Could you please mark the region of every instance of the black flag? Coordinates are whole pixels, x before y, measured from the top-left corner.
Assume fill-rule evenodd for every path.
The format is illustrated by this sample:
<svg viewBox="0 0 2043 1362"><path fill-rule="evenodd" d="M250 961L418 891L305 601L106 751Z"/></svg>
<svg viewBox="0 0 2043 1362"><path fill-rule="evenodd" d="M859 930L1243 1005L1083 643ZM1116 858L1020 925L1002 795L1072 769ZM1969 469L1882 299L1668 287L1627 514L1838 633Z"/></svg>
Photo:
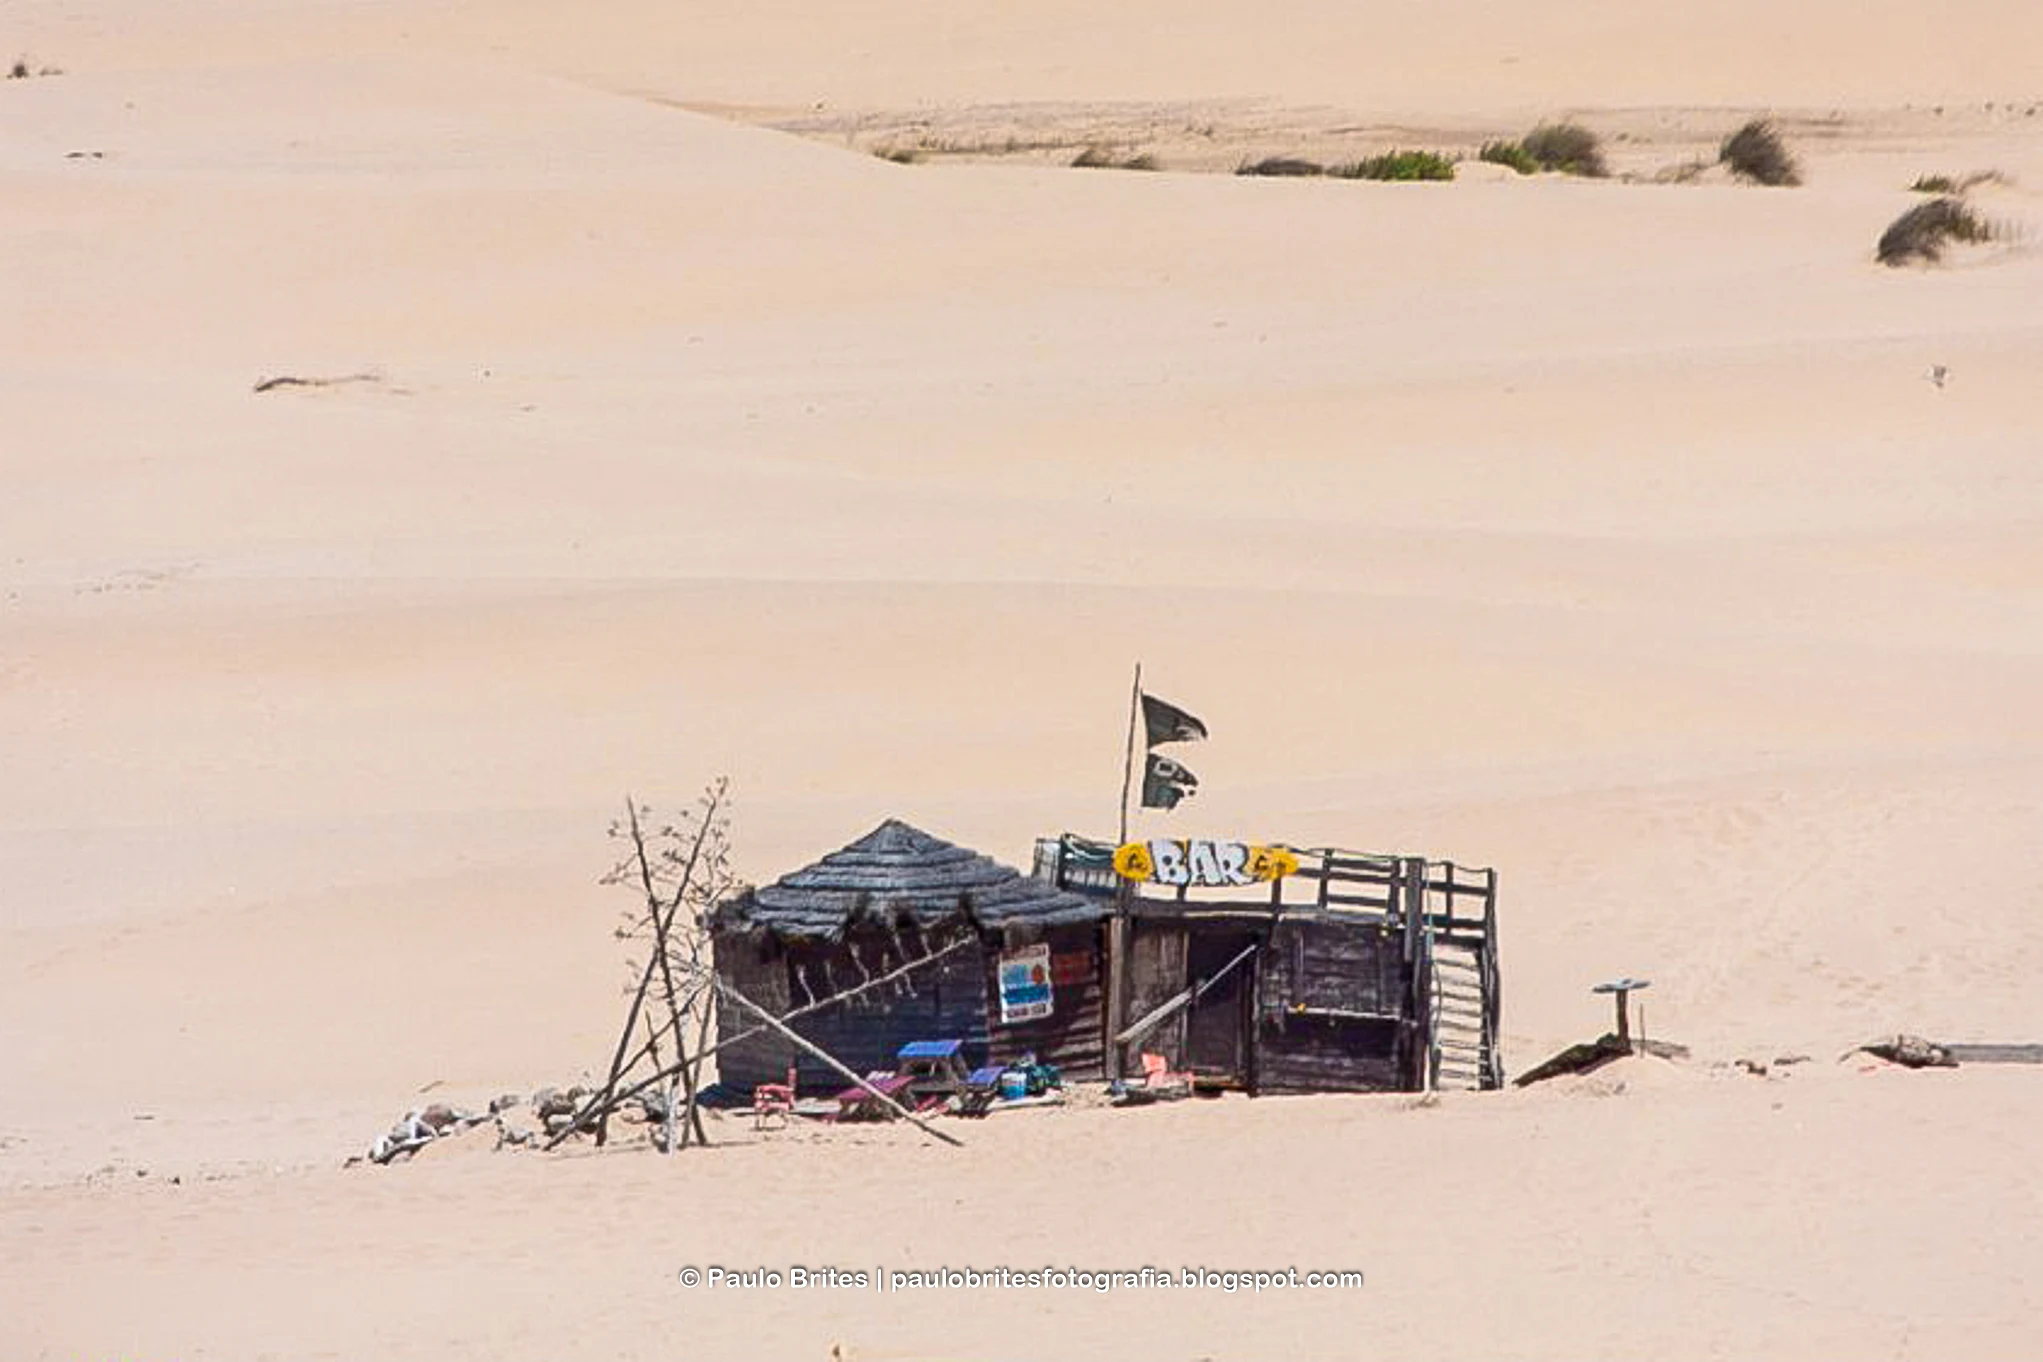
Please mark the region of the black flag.
<svg viewBox="0 0 2043 1362"><path fill-rule="evenodd" d="M1181 764L1166 756L1150 753L1146 757L1141 803L1144 808L1172 809L1186 796L1196 793L1197 777Z"/></svg>
<svg viewBox="0 0 2043 1362"><path fill-rule="evenodd" d="M1208 736L1206 727L1202 721L1168 702L1145 693L1141 698L1143 713L1147 734L1147 746L1153 748L1159 744L1204 739Z"/></svg>

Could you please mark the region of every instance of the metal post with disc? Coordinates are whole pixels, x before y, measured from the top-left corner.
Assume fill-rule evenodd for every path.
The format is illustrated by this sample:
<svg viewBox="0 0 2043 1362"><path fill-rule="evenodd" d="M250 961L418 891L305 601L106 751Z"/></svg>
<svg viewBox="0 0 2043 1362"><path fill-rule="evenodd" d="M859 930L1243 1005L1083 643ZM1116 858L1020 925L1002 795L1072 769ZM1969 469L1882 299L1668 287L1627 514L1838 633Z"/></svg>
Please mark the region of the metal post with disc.
<svg viewBox="0 0 2043 1362"><path fill-rule="evenodd" d="M1624 977L1594 985L1592 989L1594 993L1615 995L1616 1037L1619 1043L1628 1052L1633 1052L1629 1021L1628 996L1630 992L1650 987L1650 980Z"/></svg>

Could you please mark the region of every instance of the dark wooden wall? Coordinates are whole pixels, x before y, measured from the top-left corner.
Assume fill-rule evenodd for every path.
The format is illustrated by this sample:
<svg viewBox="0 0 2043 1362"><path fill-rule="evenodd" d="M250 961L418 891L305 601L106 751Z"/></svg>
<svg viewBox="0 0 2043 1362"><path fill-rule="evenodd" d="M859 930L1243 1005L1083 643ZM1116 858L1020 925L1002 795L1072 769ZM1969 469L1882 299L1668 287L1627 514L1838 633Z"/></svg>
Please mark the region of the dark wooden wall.
<svg viewBox="0 0 2043 1362"><path fill-rule="evenodd" d="M1066 1079L1096 1081L1104 1077L1105 926L1096 922L1047 929L1034 939L1049 944L1053 969L1052 1014L1047 1017L1008 1024L1001 1023L997 977L999 950L988 948L985 957L985 985L992 1061L1011 1062L1032 1051L1040 1061L1056 1066Z"/></svg>
<svg viewBox="0 0 2043 1362"><path fill-rule="evenodd" d="M713 940L713 964L719 977L776 1017L790 1010L789 980L784 957L775 941L728 933ZM783 1039L768 1033L720 1050L715 1059L718 1080L747 1092L758 1083L784 1081L789 1046ZM757 1018L719 997L716 1023L719 1037L737 1035L755 1026Z"/></svg>
<svg viewBox="0 0 2043 1362"><path fill-rule="evenodd" d="M984 1063L988 1048L986 954L975 944L907 977L900 986L888 986L826 1008L792 1023L796 1031L859 1073L894 1069L899 1047L913 1041L960 1039L970 1064ZM784 948L762 947L745 937L727 936L715 943L717 972L754 1001L778 1014L859 984L902 963L898 944L883 933L853 934L840 943L789 943ZM722 1080L743 1091L761 1082L783 1082L790 1059L796 1060L804 1094L832 1093L849 1086L848 1080L809 1054L799 1054L783 1039L767 1035L719 1055ZM732 1035L750 1024L724 1004L719 1011L719 1025ZM775 1002L761 996L777 975L779 993Z"/></svg>
<svg viewBox="0 0 2043 1362"><path fill-rule="evenodd" d="M1260 966L1264 1013L1297 1008L1404 1015L1405 979L1402 930L1384 924L1283 918L1274 927Z"/></svg>
<svg viewBox="0 0 2043 1362"><path fill-rule="evenodd" d="M1257 1028L1257 1091L1271 1094L1325 1092L1393 1092L1406 1090L1398 1023L1390 1021L1362 1021L1293 1016Z"/></svg>
<svg viewBox="0 0 2043 1362"><path fill-rule="evenodd" d="M1257 1087L1263 1092L1396 1091L1404 1089L1403 1020L1408 1006L1401 932L1376 924L1279 919L1260 964L1258 1025L1256 1029Z"/></svg>

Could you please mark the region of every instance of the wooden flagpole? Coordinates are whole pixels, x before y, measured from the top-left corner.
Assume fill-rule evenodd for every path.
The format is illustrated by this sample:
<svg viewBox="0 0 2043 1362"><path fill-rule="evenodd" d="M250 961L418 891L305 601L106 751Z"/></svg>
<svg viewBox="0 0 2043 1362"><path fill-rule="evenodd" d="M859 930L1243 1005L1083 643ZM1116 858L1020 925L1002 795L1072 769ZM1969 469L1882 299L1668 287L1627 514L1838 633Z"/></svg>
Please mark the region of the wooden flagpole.
<svg viewBox="0 0 2043 1362"><path fill-rule="evenodd" d="M1115 909L1107 925L1107 988L1105 1026L1106 1040L1105 1071L1109 1080L1118 1080L1122 1072L1122 1047L1110 1040L1123 1024L1128 1005L1128 936L1126 906L1132 887L1124 881L1119 884L1115 899ZM1141 705L1141 664L1138 659L1134 668L1121 795L1118 846L1127 844L1129 835L1129 801L1136 747L1135 740ZM1147 747L1145 743L1145 777Z"/></svg>
<svg viewBox="0 0 2043 1362"><path fill-rule="evenodd" d="M1130 706L1120 807L1118 846L1127 842L1129 829L1129 804L1135 749L1135 738L1141 699L1141 663L1137 661L1134 668L1134 677Z"/></svg>

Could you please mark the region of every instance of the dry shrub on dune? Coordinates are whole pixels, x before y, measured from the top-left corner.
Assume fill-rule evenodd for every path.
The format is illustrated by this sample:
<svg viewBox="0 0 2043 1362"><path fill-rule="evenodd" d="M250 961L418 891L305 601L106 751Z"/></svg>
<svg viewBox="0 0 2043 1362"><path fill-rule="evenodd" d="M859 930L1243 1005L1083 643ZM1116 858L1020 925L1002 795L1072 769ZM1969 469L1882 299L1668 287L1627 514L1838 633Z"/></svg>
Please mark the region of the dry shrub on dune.
<svg viewBox="0 0 2043 1362"><path fill-rule="evenodd" d="M1565 123L1538 126L1522 140L1522 148L1541 168L1580 176L1601 178L1608 174L1599 137L1581 124Z"/></svg>
<svg viewBox="0 0 2043 1362"><path fill-rule="evenodd" d="M1769 120L1755 119L1746 123L1721 144L1719 160L1737 177L1770 187L1796 186L1802 182L1799 167L1778 131Z"/></svg>
<svg viewBox="0 0 2043 1362"><path fill-rule="evenodd" d="M1876 257L1883 265L1896 266L1912 263L1935 263L1941 260L1946 245L1952 241L1976 243L1992 240L1993 229L1961 199L1946 196L1915 205L1889 225L1877 244Z"/></svg>

